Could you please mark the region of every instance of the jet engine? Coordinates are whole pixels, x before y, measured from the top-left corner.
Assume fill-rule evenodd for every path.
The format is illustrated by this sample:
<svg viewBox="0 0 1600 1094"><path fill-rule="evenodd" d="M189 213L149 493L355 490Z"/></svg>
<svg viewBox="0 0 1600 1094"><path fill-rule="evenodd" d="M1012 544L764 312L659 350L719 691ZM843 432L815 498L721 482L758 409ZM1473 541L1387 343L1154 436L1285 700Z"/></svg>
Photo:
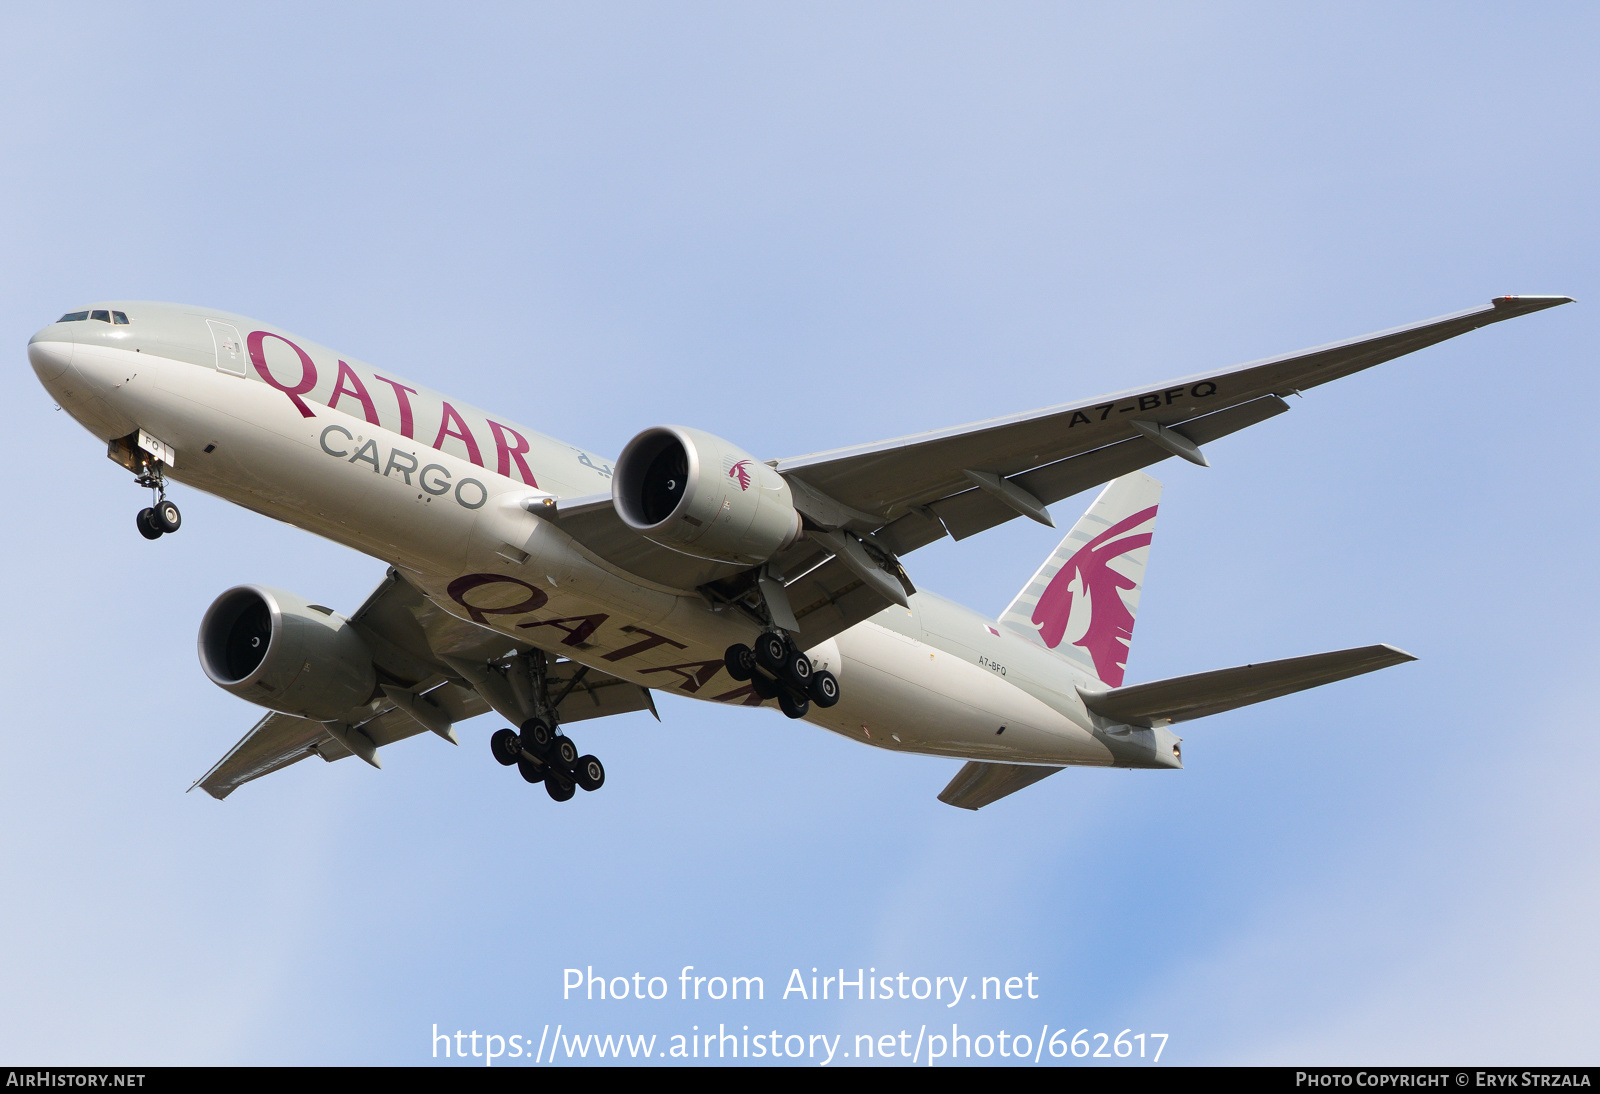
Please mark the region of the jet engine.
<svg viewBox="0 0 1600 1094"><path fill-rule="evenodd" d="M694 557L747 565L760 564L795 541L802 531L787 482L772 468L719 437L691 428L667 426L645 430L628 443L617 462L613 482L613 504L625 523L653 542Z"/></svg>
<svg viewBox="0 0 1600 1094"><path fill-rule="evenodd" d="M199 657L205 673L218 686L252 702L280 712L327 722L370 700L376 690L376 674L370 650L348 621L319 605L312 605L291 593L255 584L230 588L215 600L203 617L198 640Z"/></svg>

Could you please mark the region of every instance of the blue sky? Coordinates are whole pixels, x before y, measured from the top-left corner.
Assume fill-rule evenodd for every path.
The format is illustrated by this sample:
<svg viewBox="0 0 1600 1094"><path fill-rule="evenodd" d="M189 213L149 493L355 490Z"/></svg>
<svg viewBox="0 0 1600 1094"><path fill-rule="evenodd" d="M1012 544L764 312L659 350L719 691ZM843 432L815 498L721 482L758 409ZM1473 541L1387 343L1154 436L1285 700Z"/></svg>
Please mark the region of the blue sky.
<svg viewBox="0 0 1600 1094"><path fill-rule="evenodd" d="M13 6L0 19L0 331L14 349L5 383L17 490L3 553L11 704L0 771L0 1058L52 1063L408 1063L430 1061L430 1030L685 1033L722 1024L854 1037L961 1021L965 1030L1164 1031L1167 1062L1593 1062L1600 1025L1595 746L1595 441L1596 11L1587 5L875 5L418 6ZM141 494L39 387L24 360L27 336L70 306L105 297L178 300L254 315L600 452L664 421L710 428L766 459L912 432L1219 367L1473 306L1506 293L1569 293L1579 304L1494 327L1311 393L1288 414L1212 446L1210 470L1171 461L1128 680L1387 640L1418 663L1188 726L1183 773L1070 770L977 815L935 801L955 762L882 754L772 715L661 699L662 724L636 715L585 728L581 742L607 760L608 787L560 809L490 761L487 719L464 726L461 749L423 738L387 750L384 770L307 762L217 801L182 791L245 731L257 712L205 681L192 649L203 608L228 585L261 580L351 610L383 573L379 563L180 487L184 532L148 545L132 527ZM791 968L1038 977L1040 999L953 1012L927 1005L777 1001ZM1020 522L907 560L918 584L996 613L1055 544L1049 530ZM563 968L676 977L681 966L766 979L764 1004L562 1002ZM1055 507L1069 525L1088 497Z"/></svg>

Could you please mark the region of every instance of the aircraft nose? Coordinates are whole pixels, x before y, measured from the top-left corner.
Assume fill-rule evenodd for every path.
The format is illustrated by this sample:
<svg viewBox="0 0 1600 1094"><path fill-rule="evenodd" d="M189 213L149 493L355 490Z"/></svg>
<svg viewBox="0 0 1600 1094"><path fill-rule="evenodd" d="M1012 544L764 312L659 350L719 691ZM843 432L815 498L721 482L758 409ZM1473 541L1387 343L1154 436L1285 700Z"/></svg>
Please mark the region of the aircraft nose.
<svg viewBox="0 0 1600 1094"><path fill-rule="evenodd" d="M29 342L28 353L30 362L41 382L48 384L61 376L71 364L74 348L74 343L55 339L45 339L37 335Z"/></svg>

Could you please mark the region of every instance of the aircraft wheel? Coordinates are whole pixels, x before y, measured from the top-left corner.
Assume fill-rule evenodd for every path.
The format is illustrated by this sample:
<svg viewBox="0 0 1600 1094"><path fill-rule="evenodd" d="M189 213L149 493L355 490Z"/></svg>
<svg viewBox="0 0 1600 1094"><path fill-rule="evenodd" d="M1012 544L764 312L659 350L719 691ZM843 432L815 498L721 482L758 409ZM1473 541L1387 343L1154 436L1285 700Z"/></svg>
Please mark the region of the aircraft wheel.
<svg viewBox="0 0 1600 1094"><path fill-rule="evenodd" d="M597 790L605 783L605 772L603 766L596 756L587 755L580 758L577 764L576 777L577 784L583 789L591 792Z"/></svg>
<svg viewBox="0 0 1600 1094"><path fill-rule="evenodd" d="M570 770L578 764L578 753L572 739L563 736L555 738L553 753L554 758L564 767Z"/></svg>
<svg viewBox="0 0 1600 1094"><path fill-rule="evenodd" d="M573 782L557 772L550 771L544 780L547 792L552 799L558 802L564 802L569 800L575 795L575 786Z"/></svg>
<svg viewBox="0 0 1600 1094"><path fill-rule="evenodd" d="M529 783L535 784L546 780L546 773L543 768L535 765L524 759L519 759L515 761L520 774Z"/></svg>
<svg viewBox="0 0 1600 1094"><path fill-rule="evenodd" d="M504 766L509 766L518 762L521 743L516 733L507 727L495 732L491 737L490 742L492 754L497 762Z"/></svg>
<svg viewBox="0 0 1600 1094"><path fill-rule="evenodd" d="M173 533L179 530L182 519L178 507L170 501L163 499L153 509L150 523L165 533Z"/></svg>
<svg viewBox="0 0 1600 1094"><path fill-rule="evenodd" d="M759 638L754 650L755 659L758 664L774 675L781 675L785 670L791 654L790 643L782 635L768 632Z"/></svg>
<svg viewBox="0 0 1600 1094"><path fill-rule="evenodd" d="M725 666L730 676L737 681L748 681L752 676L755 663L754 653L749 647L742 644L735 644L727 648L725 655Z"/></svg>
<svg viewBox="0 0 1600 1094"><path fill-rule="evenodd" d="M163 533L162 529L154 523L154 509L146 508L139 512L136 518L136 524L141 535L148 540L158 539Z"/></svg>
<svg viewBox="0 0 1600 1094"><path fill-rule="evenodd" d="M810 705L809 700L802 698L796 698L787 691L782 691L778 697L779 705L784 714L792 719L798 719L804 717L809 710Z"/></svg>
<svg viewBox="0 0 1600 1094"><path fill-rule="evenodd" d="M538 718L531 718L521 726L523 737L533 746L531 750L543 753L549 746L553 737L553 732L548 723Z"/></svg>
<svg viewBox="0 0 1600 1094"><path fill-rule="evenodd" d="M753 691L763 700L770 700L778 696L781 689L776 683L764 675L757 673L751 675L750 682Z"/></svg>
<svg viewBox="0 0 1600 1094"><path fill-rule="evenodd" d="M814 675L815 671L809 656L802 651L796 651L790 657L785 667L785 674L789 680L803 691L807 690Z"/></svg>
<svg viewBox="0 0 1600 1094"><path fill-rule="evenodd" d="M829 671L823 670L814 673L808 691L811 699L819 708L828 708L839 702L840 690L837 678Z"/></svg>

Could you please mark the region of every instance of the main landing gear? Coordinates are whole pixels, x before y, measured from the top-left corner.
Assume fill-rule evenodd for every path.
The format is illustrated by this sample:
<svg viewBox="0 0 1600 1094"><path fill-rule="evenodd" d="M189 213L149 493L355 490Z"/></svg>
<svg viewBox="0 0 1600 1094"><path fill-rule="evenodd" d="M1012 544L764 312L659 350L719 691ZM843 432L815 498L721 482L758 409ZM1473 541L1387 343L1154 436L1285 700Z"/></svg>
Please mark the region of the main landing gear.
<svg viewBox="0 0 1600 1094"><path fill-rule="evenodd" d="M823 709L838 703L840 691L837 679L831 672L815 669L808 655L797 649L789 638L780 632L770 631L761 635L753 648L740 644L731 645L725 653L725 664L730 676L739 681L748 681L757 695L764 700L777 699L781 710L790 718L804 718L812 703Z"/></svg>
<svg viewBox="0 0 1600 1094"><path fill-rule="evenodd" d="M535 649L517 659L508 677L525 710L540 712L522 722L520 734L508 728L495 731L490 740L492 755L501 765L517 767L525 781L535 784L542 783L550 797L559 803L572 800L578 787L590 792L600 789L605 781L605 768L594 755L581 755L573 741L559 731L559 705L589 671L586 667L578 667L556 696L551 696L546 655ZM525 678L514 674L525 670Z"/></svg>
<svg viewBox="0 0 1600 1094"><path fill-rule="evenodd" d="M605 782L604 767L595 755L578 755L578 749L570 738L555 733L545 721L535 718L525 722L520 735L508 728L499 729L490 737L491 750L496 760L504 766L516 766L524 779L532 784L543 783L550 797L559 802L570 800L578 787L591 792L599 789Z"/></svg>

